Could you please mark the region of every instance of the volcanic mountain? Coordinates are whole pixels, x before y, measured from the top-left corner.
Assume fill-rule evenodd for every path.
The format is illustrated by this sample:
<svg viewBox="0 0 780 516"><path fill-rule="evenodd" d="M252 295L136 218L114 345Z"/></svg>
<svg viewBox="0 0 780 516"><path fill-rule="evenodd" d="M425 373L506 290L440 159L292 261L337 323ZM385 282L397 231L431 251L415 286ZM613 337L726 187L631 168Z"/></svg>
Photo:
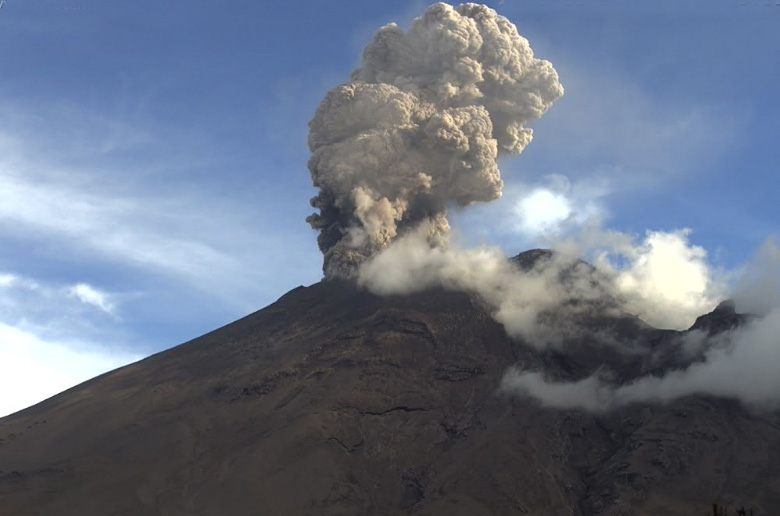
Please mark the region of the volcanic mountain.
<svg viewBox="0 0 780 516"><path fill-rule="evenodd" d="M425 515L434 516L519 515L704 515L715 501L754 508L756 514L777 514L780 509L780 414L754 413L732 400L701 396L687 396L667 405L635 404L602 414L545 408L532 399L502 394L499 386L507 368L517 364L562 379L579 379L608 366L616 381L680 365L676 353L628 354L588 341L572 342L567 353L537 349L509 337L478 300L464 293L436 289L405 296L375 296L347 281L331 280L292 290L270 306L200 338L86 382L33 407L0 420L0 514L4 516L213 515ZM634 318L594 316L592 321L658 350L669 348L677 332L655 329ZM697 320L696 329L717 333L742 322L729 304ZM518 256L520 267L539 259L539 251Z"/></svg>

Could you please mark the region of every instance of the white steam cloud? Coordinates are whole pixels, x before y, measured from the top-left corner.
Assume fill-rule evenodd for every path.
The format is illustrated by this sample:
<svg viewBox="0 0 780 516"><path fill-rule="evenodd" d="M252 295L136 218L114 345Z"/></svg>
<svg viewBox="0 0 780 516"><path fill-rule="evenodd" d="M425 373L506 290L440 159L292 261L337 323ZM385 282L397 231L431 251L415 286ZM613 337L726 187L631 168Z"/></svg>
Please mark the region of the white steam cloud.
<svg viewBox="0 0 780 516"><path fill-rule="evenodd" d="M725 291L706 261L706 251L688 242L689 231L683 230L668 233L650 232L638 244L628 235L591 229L583 233L581 241L560 242L557 252L542 257L525 269L511 263L499 248L461 249L457 247L432 247L427 245L428 231L424 224L416 232L405 235L360 268L358 282L377 294L404 294L423 290L436 286L475 294L482 300L510 335L538 348L559 344L569 331L579 331L572 324L580 313L608 315L634 315L656 327L681 330L689 328L698 316L713 309ZM595 255L595 268L576 258ZM556 320L550 320L545 314L556 309Z"/></svg>
<svg viewBox="0 0 780 516"><path fill-rule="evenodd" d="M625 235L611 234L621 236L611 248L600 252L594 262L598 268L611 274L617 291L624 302L624 308L655 327L681 330L686 329L695 321L696 317L713 309L725 294L725 288L707 261L707 253L702 247L691 245L688 240L690 229L670 232L648 231L643 241L637 245L625 241Z"/></svg>
<svg viewBox="0 0 780 516"><path fill-rule="evenodd" d="M607 183L594 178L572 184L567 176L559 174L551 174L544 176L541 184L525 185L510 189L508 197L516 197L508 223L521 235L532 240L548 240L555 239L568 232L603 216L604 209L600 204L600 199L608 193Z"/></svg>
<svg viewBox="0 0 780 516"><path fill-rule="evenodd" d="M504 377L501 387L504 391L533 398L544 405L564 409L583 409L595 412L603 412L633 403L668 402L687 395L706 394L736 399L754 408L774 410L780 407L780 375L777 368L780 363L780 250L773 241L767 241L737 284L735 296L738 312L747 307L756 309L749 321L742 326L708 337L700 331L689 332L679 341L684 354L694 354L703 350L703 357L686 368L668 372L661 376L644 376L622 385L613 385L598 373L576 382L563 382L551 380L540 372L511 369Z"/></svg>
<svg viewBox="0 0 780 516"><path fill-rule="evenodd" d="M314 184L320 191L311 204L321 211L306 219L320 232L318 242L324 256L325 277L353 277L359 265L405 234L415 232L421 224L426 227L428 243L434 246L446 243L449 227L445 212L449 205L462 206L499 199L503 185L497 164L499 154L520 154L532 140L532 130L526 125L542 116L564 91L550 62L535 58L527 40L519 35L514 24L484 5L464 4L457 8L441 3L429 7L406 33L394 23L377 30L373 41L364 49L361 67L353 72L350 82L329 91L310 123L309 144L312 154L309 167Z"/></svg>
<svg viewBox="0 0 780 516"><path fill-rule="evenodd" d="M530 234L548 234L573 215L573 208L569 200L563 195L544 188L540 188L533 191L521 200L517 207L523 231Z"/></svg>
<svg viewBox="0 0 780 516"><path fill-rule="evenodd" d="M473 249L434 247L427 245L428 230L423 224L416 232L405 235L387 249L364 264L360 269L358 283L379 294L404 294L439 287L472 293L483 301L496 320L502 323L509 334L539 348L560 343L562 335L560 324L554 329L544 323L545 312L573 300L579 303L568 305L568 313L572 317L597 305L604 310L613 310L606 286L606 278L585 263L560 253L541 256L527 271L510 262L500 249L488 247Z"/></svg>

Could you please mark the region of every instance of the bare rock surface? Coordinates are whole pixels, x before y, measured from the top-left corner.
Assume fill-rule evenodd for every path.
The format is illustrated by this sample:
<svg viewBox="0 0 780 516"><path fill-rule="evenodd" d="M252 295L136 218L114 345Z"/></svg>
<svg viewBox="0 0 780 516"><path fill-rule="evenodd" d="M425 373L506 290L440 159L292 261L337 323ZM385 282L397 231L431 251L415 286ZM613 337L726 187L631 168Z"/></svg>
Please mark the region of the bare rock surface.
<svg viewBox="0 0 780 516"><path fill-rule="evenodd" d="M606 363L626 377L656 368L640 356L626 356L584 343L580 355L538 351L511 340L480 304L464 294L436 290L410 296L376 297L342 281L328 281L291 291L269 307L197 339L85 383L22 412L0 419L0 515L151 515L412 515L427 516L528 515L617 516L706 514L713 501L754 507L756 514L780 514L780 415L749 412L733 400L691 396L667 405L635 405L604 415L541 408L535 401L503 396L497 391L506 368L513 365L547 370L562 378L584 377ZM616 320L615 327L661 347L671 334L628 320Z"/></svg>

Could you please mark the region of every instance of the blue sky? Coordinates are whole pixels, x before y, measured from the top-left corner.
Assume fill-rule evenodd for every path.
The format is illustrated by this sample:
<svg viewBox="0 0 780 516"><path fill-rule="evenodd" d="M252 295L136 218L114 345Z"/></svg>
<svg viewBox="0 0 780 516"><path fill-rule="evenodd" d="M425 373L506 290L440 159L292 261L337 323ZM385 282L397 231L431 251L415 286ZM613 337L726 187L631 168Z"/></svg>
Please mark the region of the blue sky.
<svg viewBox="0 0 780 516"><path fill-rule="evenodd" d="M404 27L428 5L422 2L202 2L6 0L0 9L0 317L0 415L21 408L104 371L190 339L267 305L291 288L320 280L321 259L314 233L304 221L313 191L307 168L307 124L326 91L349 77L374 29L394 20ZM647 230L691 229L691 243L705 248L714 267L732 270L746 261L765 239L777 233L780 111L776 85L780 82L780 6L775 2L619 2L611 0L507 0L487 3L514 22L540 57L553 61L567 93L534 128L535 140L523 155L501 162L507 191L503 200L451 216L466 242L499 245L511 254L538 245L559 220L599 216L607 227L641 236Z"/></svg>

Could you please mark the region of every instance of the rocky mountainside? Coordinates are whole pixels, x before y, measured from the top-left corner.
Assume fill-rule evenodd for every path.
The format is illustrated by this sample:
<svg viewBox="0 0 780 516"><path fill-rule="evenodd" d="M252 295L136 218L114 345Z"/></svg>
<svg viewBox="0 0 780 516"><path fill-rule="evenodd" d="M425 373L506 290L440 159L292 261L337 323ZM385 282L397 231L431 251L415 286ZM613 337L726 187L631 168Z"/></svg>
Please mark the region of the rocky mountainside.
<svg viewBox="0 0 780 516"><path fill-rule="evenodd" d="M780 515L780 414L751 413L734 401L708 397L686 397L668 405L634 405L603 415L547 409L532 400L497 393L504 371L514 364L545 370L558 378L581 378L606 364L620 379L675 366L675 354L624 354L586 341L572 343L573 352L539 351L510 339L479 303L465 294L436 290L408 296L376 297L344 281L328 281L292 290L271 306L193 341L92 380L26 410L0 420L0 515L101 515L425 515L432 516L519 515L706 515L715 501L753 507L756 515ZM598 321L658 349L668 346L676 332L657 330L629 317ZM715 332L741 322L731 306L723 305L697 322L697 328Z"/></svg>

